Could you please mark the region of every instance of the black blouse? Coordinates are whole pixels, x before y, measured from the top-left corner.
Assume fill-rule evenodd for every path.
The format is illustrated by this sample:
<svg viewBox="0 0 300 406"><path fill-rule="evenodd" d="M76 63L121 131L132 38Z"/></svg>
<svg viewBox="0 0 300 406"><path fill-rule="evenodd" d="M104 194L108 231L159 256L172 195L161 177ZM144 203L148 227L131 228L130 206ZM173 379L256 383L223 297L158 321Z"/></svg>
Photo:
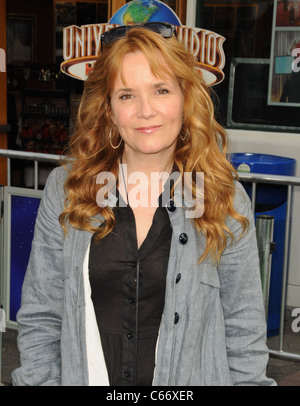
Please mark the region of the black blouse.
<svg viewBox="0 0 300 406"><path fill-rule="evenodd" d="M116 223L113 231L98 243L92 238L89 261L89 274L92 292L92 299L94 306L110 383L113 386L151 386L155 364L155 351L159 328L164 305L166 278L169 256L172 230L166 208L158 207L155 213L152 225L145 240L138 250L134 213L130 207L114 207Z"/></svg>

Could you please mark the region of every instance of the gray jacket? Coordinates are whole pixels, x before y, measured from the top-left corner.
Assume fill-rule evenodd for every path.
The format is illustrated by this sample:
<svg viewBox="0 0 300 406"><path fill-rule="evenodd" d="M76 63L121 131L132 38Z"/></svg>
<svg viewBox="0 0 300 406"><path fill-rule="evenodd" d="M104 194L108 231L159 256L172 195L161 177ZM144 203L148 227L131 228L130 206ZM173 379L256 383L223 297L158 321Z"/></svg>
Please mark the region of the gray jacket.
<svg viewBox="0 0 300 406"><path fill-rule="evenodd" d="M184 208L178 207L169 214L173 231L168 269L165 301L157 347L157 357L153 385L172 386L229 385L271 385L276 383L265 375L268 358L266 343L266 330L254 223L248 197L238 182L236 186L235 208L242 214L250 218L250 230L243 237L228 245L222 256L219 266L215 266L209 259L198 265L197 261L204 249L205 239L195 231L190 219L186 218ZM77 385L89 385L85 315L85 304L83 282L83 263L91 238L91 233L70 228L69 233L65 238L57 217L63 209L65 196L63 186L66 175L64 168L57 168L49 175L39 209L29 263L23 286L21 308L17 317L19 329L18 344L21 356L21 366L12 373L13 385ZM227 221L234 234L238 236L241 230L240 224L231 218ZM182 233L186 234L188 241L182 245Z"/></svg>

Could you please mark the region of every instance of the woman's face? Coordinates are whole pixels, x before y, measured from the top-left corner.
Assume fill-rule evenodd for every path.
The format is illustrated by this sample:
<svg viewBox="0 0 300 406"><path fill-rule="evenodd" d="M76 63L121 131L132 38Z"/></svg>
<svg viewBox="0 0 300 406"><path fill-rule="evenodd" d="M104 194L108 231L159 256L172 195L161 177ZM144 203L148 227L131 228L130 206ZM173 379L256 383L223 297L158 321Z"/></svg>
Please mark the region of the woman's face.
<svg viewBox="0 0 300 406"><path fill-rule="evenodd" d="M137 51L125 55L119 74L116 79L111 96L111 108L113 121L118 128L120 134L124 142L124 153L130 156L136 156L134 154L157 154L162 157L170 157L174 150L176 145L176 140L182 126L183 114L184 95L176 78L170 77L157 77L152 74L149 64L143 52ZM163 58L159 53L157 58ZM121 73L124 80L124 83L121 78Z"/></svg>

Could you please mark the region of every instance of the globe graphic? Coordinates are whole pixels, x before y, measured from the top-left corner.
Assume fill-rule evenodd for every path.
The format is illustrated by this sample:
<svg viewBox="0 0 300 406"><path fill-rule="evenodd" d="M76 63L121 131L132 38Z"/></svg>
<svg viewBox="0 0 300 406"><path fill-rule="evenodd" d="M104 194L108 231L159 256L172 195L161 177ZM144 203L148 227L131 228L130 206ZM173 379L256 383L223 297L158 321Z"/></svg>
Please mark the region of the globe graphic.
<svg viewBox="0 0 300 406"><path fill-rule="evenodd" d="M163 22L167 22L174 25L181 26L181 22L173 10L168 6L160 1L154 0L134 0L122 7L113 15L109 22L111 24L125 25L157 21Z"/></svg>

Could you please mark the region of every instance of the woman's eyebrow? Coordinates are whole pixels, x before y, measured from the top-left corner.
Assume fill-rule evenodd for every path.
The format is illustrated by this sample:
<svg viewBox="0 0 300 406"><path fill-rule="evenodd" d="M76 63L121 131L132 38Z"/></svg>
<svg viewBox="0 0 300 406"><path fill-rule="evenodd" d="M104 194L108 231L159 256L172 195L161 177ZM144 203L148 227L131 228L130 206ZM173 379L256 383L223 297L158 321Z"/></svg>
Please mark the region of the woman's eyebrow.
<svg viewBox="0 0 300 406"><path fill-rule="evenodd" d="M165 82L160 82L153 85L154 88L164 87L162 86L166 86L169 85Z"/></svg>
<svg viewBox="0 0 300 406"><path fill-rule="evenodd" d="M115 91L114 94L117 94L121 92L132 92L133 90L132 88L128 88L124 87L125 88L120 88Z"/></svg>

